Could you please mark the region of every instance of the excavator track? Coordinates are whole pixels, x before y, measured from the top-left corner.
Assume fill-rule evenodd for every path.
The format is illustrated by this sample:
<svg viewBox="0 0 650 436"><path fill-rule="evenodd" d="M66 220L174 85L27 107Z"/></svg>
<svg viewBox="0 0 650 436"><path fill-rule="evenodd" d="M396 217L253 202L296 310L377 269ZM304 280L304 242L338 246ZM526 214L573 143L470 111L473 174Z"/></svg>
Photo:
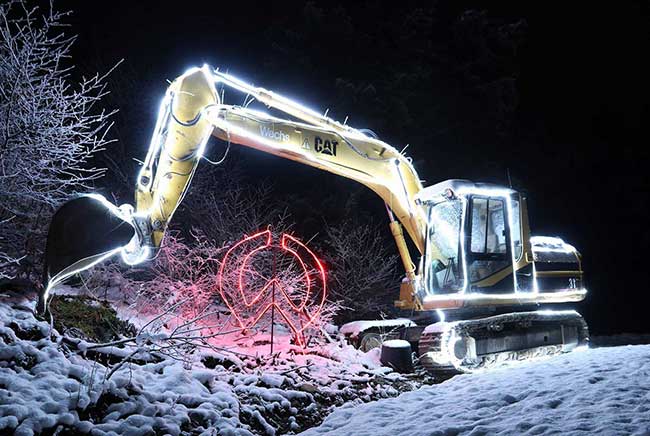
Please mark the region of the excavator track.
<svg viewBox="0 0 650 436"><path fill-rule="evenodd" d="M485 318L433 324L427 327L420 338L419 345L420 364L432 374L466 373L500 366L513 361L519 361L569 352L579 347L586 346L589 340L588 329L584 320L576 311L536 311L504 314Z"/></svg>

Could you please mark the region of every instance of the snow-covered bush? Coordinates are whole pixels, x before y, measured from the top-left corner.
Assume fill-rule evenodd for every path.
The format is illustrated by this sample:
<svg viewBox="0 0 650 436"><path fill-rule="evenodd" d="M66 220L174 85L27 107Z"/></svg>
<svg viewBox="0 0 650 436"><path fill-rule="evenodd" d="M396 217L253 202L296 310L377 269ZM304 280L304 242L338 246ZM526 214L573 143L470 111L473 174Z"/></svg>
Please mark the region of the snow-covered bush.
<svg viewBox="0 0 650 436"><path fill-rule="evenodd" d="M331 225L326 226L326 237L324 255L328 265L330 291L333 298L341 301L343 308L340 316L341 320L371 318L393 310L392 303L398 291L399 277L397 271L397 256L385 239L381 237L381 232L378 225L373 223L359 223L352 220L348 220L335 226Z"/></svg>
<svg viewBox="0 0 650 436"><path fill-rule="evenodd" d="M9 278L11 277L9 272L11 268L17 265L20 259L11 256L3 251L3 247L7 240L11 238L6 237L5 233L7 226L6 224L11 220L10 219L0 220L0 280Z"/></svg>
<svg viewBox="0 0 650 436"><path fill-rule="evenodd" d="M100 106L102 98L108 93L104 83L105 75L79 79L75 78L69 52L76 37L65 34L63 21L68 13L57 12L51 6L45 10L30 7L26 1L14 0L0 4L0 220L3 224L0 258L9 260L24 257L21 263L22 271L31 272L39 269L40 254L44 245L42 236L53 209L73 193L88 189L94 180L102 176L103 170L92 166L93 156L110 142L106 136L113 112L104 111ZM1 274L15 273L15 262L0 261Z"/></svg>
<svg viewBox="0 0 650 436"><path fill-rule="evenodd" d="M243 163L236 151L230 151L221 165L211 165L206 162L201 162L193 179L191 187L174 219L177 228L198 228L204 236L218 246L234 244L246 233L250 234L266 229L270 224L276 232L287 232L294 226L287 208L273 192L273 186L268 180L247 180L243 174L242 167ZM209 149L216 155L223 144L210 144Z"/></svg>
<svg viewBox="0 0 650 436"><path fill-rule="evenodd" d="M213 277L216 273L216 266L222 249L213 245L199 233L195 233L190 241L185 241L176 233L171 233L166 236L164 243L150 268L137 274L130 274L131 278L121 287L125 297L136 304L142 314L157 315L172 306L180 304L177 313L185 318L191 318L206 308L215 299L210 296L213 284Z"/></svg>
<svg viewBox="0 0 650 436"><path fill-rule="evenodd" d="M176 359L189 362L197 350L221 348L222 336L228 335L231 340L268 341L272 312L266 312L255 325L240 325L231 309L241 316L250 316L270 302L268 294L252 308L243 307L237 286L240 267L223 269L223 291L231 306L222 298L218 285L220 267L229 246L216 246L196 228L186 240L180 237L178 232L172 232L167 235L157 257L149 267L135 270L123 268L117 263L110 263L89 271L84 280L84 286L94 297L107 299L126 308L141 320L138 333L131 341L143 343L149 351L171 355ZM299 325L320 309L319 316L314 318L303 336L309 344L317 343L325 326L337 312L339 307L337 303L326 300L321 309L317 286L312 287L312 296L305 296L304 275L297 265L279 257L274 270L268 253L246 270L248 291L256 295L274 276L278 282L277 297L278 307L290 313L289 301L296 303L307 299L300 316L294 314L293 325ZM286 325L286 319L276 310L275 325ZM315 276L310 268L309 275L313 282ZM280 328L287 335L291 334L289 330Z"/></svg>

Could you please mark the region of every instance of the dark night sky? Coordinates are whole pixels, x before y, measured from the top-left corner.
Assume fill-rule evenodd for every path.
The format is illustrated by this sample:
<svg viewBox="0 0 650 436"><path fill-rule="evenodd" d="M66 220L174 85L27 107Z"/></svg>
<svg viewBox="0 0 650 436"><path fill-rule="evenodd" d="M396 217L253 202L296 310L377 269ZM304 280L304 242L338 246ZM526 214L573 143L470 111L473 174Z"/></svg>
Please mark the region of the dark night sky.
<svg viewBox="0 0 650 436"><path fill-rule="evenodd" d="M533 233L561 236L582 251L590 295L580 308L594 332L650 331L648 320L647 248L650 241L648 205L648 67L643 64L649 52L648 2L571 2L463 1L435 3L432 27L433 50L454 55L451 25L465 9L485 10L490 20L499 23L526 22L525 39L507 68L516 72L518 100L508 137L486 132L471 122L485 112L485 119L491 119L490 107L474 101L467 82L444 73L462 99L439 97L437 75L425 81L407 109L413 123L404 128L400 123L371 124L384 115L373 115L376 108L369 105L345 106L350 112L332 111L339 120L350 114L350 125L370 128L398 148L407 142L421 176L430 184L450 177L505 183L505 168L509 169L516 186L528 192ZM440 68L436 57L410 55L413 41L395 37L409 28L399 24L403 15L417 8L431 8L433 3L404 1L368 10L355 6L346 7L354 30L374 37L346 41L346 50L335 50L338 37L351 26L328 15L315 23L304 18L305 2L243 2L223 8L223 2L174 2L167 8L163 2L110 1L104 3L59 1L61 8L74 10L71 30L80 36L73 55L83 69L95 70L123 58L126 62L113 74L129 76L138 98L132 111L142 111L141 143L124 145L131 157L144 157L157 102L164 92L165 79L173 79L188 67L206 62L227 69L264 87L294 95L318 110L335 104L337 78L374 78L386 63L399 64L408 72L420 66ZM279 196L288 195L296 185L351 189L348 183L280 159L245 153L250 159L249 172L276 180ZM315 33L308 39L309 61L278 51L275 34L286 27ZM428 127L438 112L467 119L459 132L432 137ZM382 213L381 201L372 199L371 212ZM316 2L326 13L334 6ZM312 202L323 201L322 194L315 193ZM114 101L128 115L123 102Z"/></svg>

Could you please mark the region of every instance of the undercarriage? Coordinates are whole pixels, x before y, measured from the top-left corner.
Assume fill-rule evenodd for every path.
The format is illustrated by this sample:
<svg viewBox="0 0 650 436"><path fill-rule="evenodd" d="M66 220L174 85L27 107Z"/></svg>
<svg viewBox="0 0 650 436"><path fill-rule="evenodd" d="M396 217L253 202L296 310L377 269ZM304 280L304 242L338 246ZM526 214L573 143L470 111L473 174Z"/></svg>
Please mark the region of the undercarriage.
<svg viewBox="0 0 650 436"><path fill-rule="evenodd" d="M588 327L581 315L572 310L555 311L550 309L524 312L511 312L488 316L475 314L475 318L468 317L447 322L426 323L427 318L422 318L418 324L408 319L385 320L377 322L367 321L349 323L340 330L349 342L363 351L368 351L373 348L381 347L383 342L394 339L402 339L411 344L411 348L420 364L432 375L448 375L472 372L501 366L514 361L521 361L570 352L588 345L589 339Z"/></svg>
<svg viewBox="0 0 650 436"><path fill-rule="evenodd" d="M425 328L420 337L418 345L419 362L430 372L453 372L462 373L495 367L511 361L517 361L569 352L588 344L589 338L587 325L583 318L575 311L537 311L512 313L471 320L435 323Z"/></svg>

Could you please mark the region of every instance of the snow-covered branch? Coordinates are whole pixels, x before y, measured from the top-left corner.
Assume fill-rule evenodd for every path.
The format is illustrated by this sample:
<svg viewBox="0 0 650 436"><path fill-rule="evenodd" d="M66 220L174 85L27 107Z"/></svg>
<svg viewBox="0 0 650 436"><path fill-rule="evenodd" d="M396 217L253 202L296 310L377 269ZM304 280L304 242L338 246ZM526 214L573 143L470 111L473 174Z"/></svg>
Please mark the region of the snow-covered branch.
<svg viewBox="0 0 650 436"><path fill-rule="evenodd" d="M9 255L3 251L2 246L5 243L6 237L4 236L5 224L9 222L12 218L8 218L0 221L0 280L5 279L11 278L11 276L8 272L11 266L15 265L21 260Z"/></svg>
<svg viewBox="0 0 650 436"><path fill-rule="evenodd" d="M40 244L29 240L40 234L52 210L73 193L89 189L94 181L103 175L104 170L93 165L93 156L112 141L106 136L111 124L110 117L116 112L100 108L102 98L108 94L105 82L106 74L97 74L77 80L70 59L70 49L76 38L64 32L66 13L55 11L51 5L45 10L29 7L25 1L11 1L0 4L0 221L16 217L6 225L18 230L4 233L5 239L2 243L6 256L19 257L27 251L35 260Z"/></svg>
<svg viewBox="0 0 650 436"><path fill-rule="evenodd" d="M365 316L375 316L379 313L391 310L390 302L392 302L396 286L399 282L396 270L398 256L390 251L389 246L380 235L380 230L376 224L370 223L359 223L347 220L335 226L326 225L326 247L324 251L329 270L330 291L333 299L340 300L346 312L354 314L353 318L359 319Z"/></svg>

